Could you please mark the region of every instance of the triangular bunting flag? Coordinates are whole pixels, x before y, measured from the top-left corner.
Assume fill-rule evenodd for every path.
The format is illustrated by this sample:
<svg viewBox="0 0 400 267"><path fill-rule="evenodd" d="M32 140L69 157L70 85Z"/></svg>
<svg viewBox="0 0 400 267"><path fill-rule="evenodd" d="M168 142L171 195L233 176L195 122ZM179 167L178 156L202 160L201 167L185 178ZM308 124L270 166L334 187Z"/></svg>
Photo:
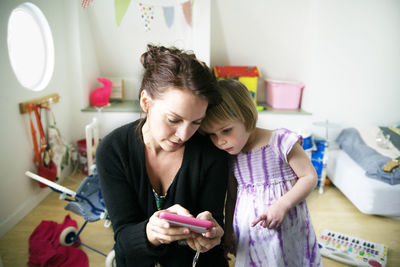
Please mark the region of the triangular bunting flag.
<svg viewBox="0 0 400 267"><path fill-rule="evenodd" d="M172 6L168 7L163 7L163 10L165 22L168 28L171 28L173 24L174 20L174 7Z"/></svg>
<svg viewBox="0 0 400 267"><path fill-rule="evenodd" d="M114 0L115 10L115 16L117 25L120 26L122 19L124 16L129 6L131 0Z"/></svg>
<svg viewBox="0 0 400 267"><path fill-rule="evenodd" d="M191 1L188 1L184 3L183 2L182 7L183 13L187 23L188 23L189 26L192 26L192 5Z"/></svg>

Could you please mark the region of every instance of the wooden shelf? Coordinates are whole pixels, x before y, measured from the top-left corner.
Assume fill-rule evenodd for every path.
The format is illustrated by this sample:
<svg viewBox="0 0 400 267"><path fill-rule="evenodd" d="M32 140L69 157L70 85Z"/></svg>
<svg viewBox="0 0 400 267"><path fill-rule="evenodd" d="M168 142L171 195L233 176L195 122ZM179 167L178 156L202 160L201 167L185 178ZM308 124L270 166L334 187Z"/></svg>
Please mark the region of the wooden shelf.
<svg viewBox="0 0 400 267"><path fill-rule="evenodd" d="M126 100L123 102L110 102L109 106L102 107L102 112L140 112L141 108L138 100ZM83 112L98 112L99 108L94 106L89 106L80 110Z"/></svg>
<svg viewBox="0 0 400 267"><path fill-rule="evenodd" d="M281 109L275 109L270 106L266 104L260 104L257 106L263 106L264 108L264 110L259 111L258 110L259 114L270 113L268 114L291 115L312 115L312 113L305 111L300 108L300 109L291 110Z"/></svg>
<svg viewBox="0 0 400 267"><path fill-rule="evenodd" d="M111 102L110 105L102 108L102 112L141 112L141 109L138 100L126 100L123 102ZM284 110L274 109L271 107L267 105L263 105L265 109L261 111L259 111L259 114L266 114L289 115L312 115L312 114L308 112L301 109L293 110ZM90 106L80 110L83 112L97 112L99 108L92 106Z"/></svg>

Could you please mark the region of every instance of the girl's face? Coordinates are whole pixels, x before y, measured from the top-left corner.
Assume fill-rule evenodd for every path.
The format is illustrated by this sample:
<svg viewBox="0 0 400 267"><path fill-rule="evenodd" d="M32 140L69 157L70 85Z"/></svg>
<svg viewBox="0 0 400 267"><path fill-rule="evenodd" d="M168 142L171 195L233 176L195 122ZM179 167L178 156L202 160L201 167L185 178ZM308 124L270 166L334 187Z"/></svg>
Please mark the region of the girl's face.
<svg viewBox="0 0 400 267"><path fill-rule="evenodd" d="M141 94L140 103L143 109L147 114L147 118L143 128L145 144L157 150L161 149L165 151L175 151L182 147L185 142L197 131L204 116L209 102L204 98L194 95L191 91L173 88L169 88L157 99L152 99L144 89Z"/></svg>
<svg viewBox="0 0 400 267"><path fill-rule="evenodd" d="M235 120L234 122L228 122L219 124L213 123L206 129L206 133L209 135L211 140L216 147L227 152L232 155L240 154L242 150L246 144L249 138L250 134L245 128L244 124Z"/></svg>

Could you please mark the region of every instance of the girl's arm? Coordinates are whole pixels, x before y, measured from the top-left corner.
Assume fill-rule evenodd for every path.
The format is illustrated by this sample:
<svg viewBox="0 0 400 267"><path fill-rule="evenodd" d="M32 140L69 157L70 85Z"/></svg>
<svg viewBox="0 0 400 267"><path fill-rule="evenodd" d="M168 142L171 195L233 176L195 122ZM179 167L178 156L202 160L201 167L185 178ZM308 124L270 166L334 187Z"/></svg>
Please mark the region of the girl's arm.
<svg viewBox="0 0 400 267"><path fill-rule="evenodd" d="M299 143L296 143L288 155L287 159L289 164L298 177L298 180L291 190L282 196L251 224L255 226L259 221L261 226L266 227L270 229L274 229L280 226L287 212L308 196L310 192L314 189L317 183L317 174L309 158L301 147Z"/></svg>
<svg viewBox="0 0 400 267"><path fill-rule="evenodd" d="M286 210L290 209L306 198L316 186L318 179L316 171L309 158L299 143L296 143L291 151L288 155L288 162L291 167L298 177L298 180L291 190L281 197L278 201L284 206L286 206Z"/></svg>

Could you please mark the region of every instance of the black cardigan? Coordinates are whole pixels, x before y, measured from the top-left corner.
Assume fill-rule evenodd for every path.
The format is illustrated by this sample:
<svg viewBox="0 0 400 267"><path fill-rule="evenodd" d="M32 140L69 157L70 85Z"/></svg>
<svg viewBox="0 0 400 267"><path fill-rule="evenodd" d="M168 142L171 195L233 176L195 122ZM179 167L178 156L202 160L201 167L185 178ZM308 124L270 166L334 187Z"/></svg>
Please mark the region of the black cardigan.
<svg viewBox="0 0 400 267"><path fill-rule="evenodd" d="M166 245L155 247L148 241L145 229L148 221L152 214L157 211L156 203L147 174L145 165L144 146L140 136L141 131L137 130L138 121L120 127L113 131L100 142L96 155L96 163L105 202L113 227L114 233L116 257L118 267L127 266L153 266L158 261L163 267L174 266L191 266L195 252L189 247L180 245L176 242ZM192 138L186 142L182 165L168 190L164 206L165 208L178 204L189 210L191 214L195 216L203 211L209 211L223 228L223 213L228 171L227 154L213 146L207 137L202 136L196 132ZM209 251L201 254L197 266L228 266L227 262L223 255L222 245L218 245Z"/></svg>

